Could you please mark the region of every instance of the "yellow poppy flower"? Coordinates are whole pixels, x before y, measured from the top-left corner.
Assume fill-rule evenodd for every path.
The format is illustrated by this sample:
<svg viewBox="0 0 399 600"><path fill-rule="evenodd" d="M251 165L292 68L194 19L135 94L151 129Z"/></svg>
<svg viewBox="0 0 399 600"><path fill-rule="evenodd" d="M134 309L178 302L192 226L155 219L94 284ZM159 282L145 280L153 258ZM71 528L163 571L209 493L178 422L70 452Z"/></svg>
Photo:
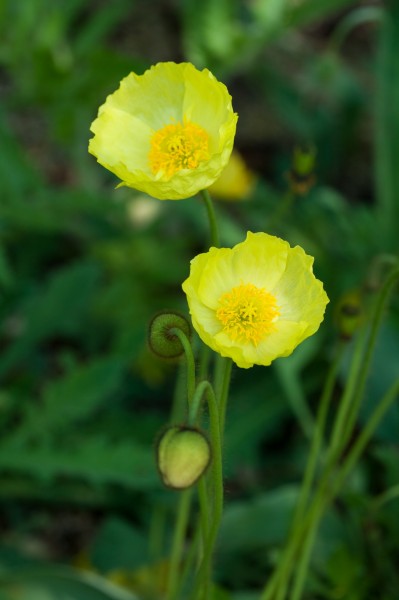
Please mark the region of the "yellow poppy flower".
<svg viewBox="0 0 399 600"><path fill-rule="evenodd" d="M248 233L246 240L232 248L211 248L208 252L196 256L191 262L190 275L182 285L187 297L193 325L203 342L224 357L230 357L239 367L248 368L256 364L267 366L276 358L290 355L298 344L316 332L322 322L326 306L329 301L322 284L312 273L313 257L307 255L300 246L292 248L285 240L263 233Z"/></svg>
<svg viewBox="0 0 399 600"><path fill-rule="evenodd" d="M189 197L210 186L218 177L228 162L233 147L237 118L232 108L231 98L225 85L217 81L210 71L206 69L199 71L190 63L165 62L156 64L142 75L131 73L121 81L119 89L109 96L99 110L98 116L90 127L95 136L89 141L89 152L97 158L98 162L119 177L123 185L143 191L156 198L176 200Z"/></svg>

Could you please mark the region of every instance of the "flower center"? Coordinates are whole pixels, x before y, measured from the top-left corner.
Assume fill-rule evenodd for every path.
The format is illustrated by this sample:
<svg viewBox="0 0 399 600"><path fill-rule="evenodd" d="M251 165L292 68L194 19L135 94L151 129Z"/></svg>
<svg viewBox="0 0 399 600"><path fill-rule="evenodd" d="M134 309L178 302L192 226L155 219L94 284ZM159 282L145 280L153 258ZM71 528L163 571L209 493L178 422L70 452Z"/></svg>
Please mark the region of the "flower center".
<svg viewBox="0 0 399 600"><path fill-rule="evenodd" d="M240 284L221 296L219 300L219 306L216 312L216 317L223 324L223 329L233 341L244 342L251 342L256 346L269 333L275 329L274 323L280 313L276 303L275 297L264 289L251 284Z"/></svg>
<svg viewBox="0 0 399 600"><path fill-rule="evenodd" d="M154 133L151 139L151 149L149 153L149 161L151 169L154 174L163 171L168 177L183 169L196 169L201 162L209 159L209 137L206 131L201 127L189 121L184 121L184 125L180 123L167 125Z"/></svg>

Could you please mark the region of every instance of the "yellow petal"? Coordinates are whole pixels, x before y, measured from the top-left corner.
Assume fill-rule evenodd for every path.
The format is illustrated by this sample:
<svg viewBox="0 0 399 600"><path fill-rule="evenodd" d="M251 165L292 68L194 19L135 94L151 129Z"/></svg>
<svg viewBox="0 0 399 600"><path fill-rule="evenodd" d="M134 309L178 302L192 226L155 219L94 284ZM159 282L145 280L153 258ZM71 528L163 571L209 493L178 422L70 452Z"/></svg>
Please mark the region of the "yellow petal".
<svg viewBox="0 0 399 600"><path fill-rule="evenodd" d="M221 83L206 69L199 71L191 63L159 63L140 76L132 73L122 80L119 89L109 96L99 110L98 117L93 123L91 129L95 135L90 141L89 150L101 164L122 180L121 184L140 190L159 199L180 199L187 198L210 186L218 177L228 162L233 147L237 118L232 108L231 99L226 87ZM195 127L200 127L209 141L208 151L201 154L198 161L181 161L177 168L166 170L157 166L158 172L153 172L150 159L151 141L155 133L171 125L184 124L189 122Z"/></svg>
<svg viewBox="0 0 399 600"><path fill-rule="evenodd" d="M182 285L186 294L194 327L204 343L223 356L232 358L240 368L248 368L256 364L268 366L274 359L291 354L298 344L318 330L323 319L326 306L329 300L320 281L316 279L312 271L313 259L299 247L291 248L287 242L264 233L248 233L245 241L232 248L211 248L209 252L196 256L191 263L190 275ZM275 308L268 310L265 302L269 297Z"/></svg>

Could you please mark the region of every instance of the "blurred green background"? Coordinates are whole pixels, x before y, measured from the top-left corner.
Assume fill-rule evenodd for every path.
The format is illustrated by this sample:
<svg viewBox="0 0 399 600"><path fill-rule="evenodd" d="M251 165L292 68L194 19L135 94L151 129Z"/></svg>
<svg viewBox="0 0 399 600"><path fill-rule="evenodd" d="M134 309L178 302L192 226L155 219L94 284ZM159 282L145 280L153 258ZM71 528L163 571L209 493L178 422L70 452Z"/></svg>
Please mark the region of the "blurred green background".
<svg viewBox="0 0 399 600"><path fill-rule="evenodd" d="M153 440L170 415L178 365L161 363L147 348L147 326L154 313L165 308L187 311L180 285L187 275L191 257L209 247L206 212L198 199L161 203L129 189L114 190L118 182L87 153L90 125L105 98L131 70L140 73L156 62L190 60L199 68L207 67L228 86L239 119L236 146L256 180L245 200L217 202L223 245L236 244L250 230L278 234L315 256L315 273L324 283L331 301L322 329L293 353L267 369L234 370L228 413L225 452L226 507L214 565L222 599L254 600L279 556L300 481L322 384L340 334L337 319L341 299L350 292L367 303L398 245L399 203L399 10L396 3L341 0L205 0L25 1L3 0L0 4L0 428L0 600L161 599L177 493L161 488L154 461ZM314 552L307 599L397 600L399 552L399 409L397 405L383 422L344 492L325 517ZM399 304L394 296L382 328L359 424L359 429L399 371ZM309 173L301 173L297 159L310 154L316 161ZM339 382L343 385L353 346L349 340Z"/></svg>

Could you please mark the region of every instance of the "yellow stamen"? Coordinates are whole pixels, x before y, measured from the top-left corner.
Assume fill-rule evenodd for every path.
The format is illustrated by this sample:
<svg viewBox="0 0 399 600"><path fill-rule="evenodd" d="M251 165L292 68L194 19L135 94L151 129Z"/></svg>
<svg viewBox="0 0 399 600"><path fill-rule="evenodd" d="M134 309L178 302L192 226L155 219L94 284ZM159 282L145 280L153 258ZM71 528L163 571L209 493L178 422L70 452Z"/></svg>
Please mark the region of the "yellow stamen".
<svg viewBox="0 0 399 600"><path fill-rule="evenodd" d="M219 307L216 312L216 316L223 326L223 329L233 341L244 342L252 342L256 347L264 337L275 329L274 323L280 313L276 303L276 298L264 289L251 284L240 284L222 295L219 300Z"/></svg>
<svg viewBox="0 0 399 600"><path fill-rule="evenodd" d="M149 161L152 172L156 174L161 171L170 176L183 169L194 169L198 167L201 162L209 159L209 137L206 131L201 127L189 121L184 121L184 125L180 123L167 125L154 133L151 139L151 149L149 153Z"/></svg>

